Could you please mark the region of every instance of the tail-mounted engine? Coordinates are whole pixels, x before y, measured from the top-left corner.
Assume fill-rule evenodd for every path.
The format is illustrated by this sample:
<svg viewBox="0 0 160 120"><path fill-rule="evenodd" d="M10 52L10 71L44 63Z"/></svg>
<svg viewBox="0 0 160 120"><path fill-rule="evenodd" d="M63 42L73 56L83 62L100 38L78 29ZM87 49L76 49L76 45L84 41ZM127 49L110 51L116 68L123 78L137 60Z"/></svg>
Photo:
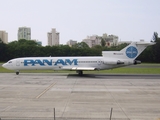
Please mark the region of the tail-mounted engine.
<svg viewBox="0 0 160 120"><path fill-rule="evenodd" d="M128 65L132 65L141 64L141 61L137 60L132 61L130 60L131 61L125 60L104 60L103 63L107 65L119 65L123 64Z"/></svg>
<svg viewBox="0 0 160 120"><path fill-rule="evenodd" d="M134 60L133 64L136 65L137 64L141 64L141 61L137 60Z"/></svg>
<svg viewBox="0 0 160 120"><path fill-rule="evenodd" d="M103 62L104 64L113 65L124 64L124 62L119 60L104 60Z"/></svg>

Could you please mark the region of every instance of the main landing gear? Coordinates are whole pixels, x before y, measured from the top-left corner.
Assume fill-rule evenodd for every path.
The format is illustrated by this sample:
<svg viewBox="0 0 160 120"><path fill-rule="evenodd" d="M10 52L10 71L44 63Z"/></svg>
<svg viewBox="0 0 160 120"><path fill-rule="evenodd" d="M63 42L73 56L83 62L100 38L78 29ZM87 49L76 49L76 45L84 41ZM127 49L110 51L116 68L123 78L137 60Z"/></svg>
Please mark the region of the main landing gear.
<svg viewBox="0 0 160 120"><path fill-rule="evenodd" d="M19 71L16 71L16 75L19 75Z"/></svg>
<svg viewBox="0 0 160 120"><path fill-rule="evenodd" d="M77 70L79 71L75 71L81 76L83 75L83 71L81 70Z"/></svg>

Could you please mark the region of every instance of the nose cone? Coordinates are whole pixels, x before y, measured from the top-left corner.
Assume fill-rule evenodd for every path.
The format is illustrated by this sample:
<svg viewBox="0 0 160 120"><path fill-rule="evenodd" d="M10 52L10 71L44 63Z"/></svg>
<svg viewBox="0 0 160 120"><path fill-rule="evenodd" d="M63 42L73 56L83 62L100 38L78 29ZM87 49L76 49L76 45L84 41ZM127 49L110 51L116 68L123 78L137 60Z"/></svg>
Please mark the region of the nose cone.
<svg viewBox="0 0 160 120"><path fill-rule="evenodd" d="M7 63L4 63L2 66L3 68L11 70L11 66Z"/></svg>
<svg viewBox="0 0 160 120"><path fill-rule="evenodd" d="M1 65L3 66L2 67L7 69L7 64L5 63Z"/></svg>

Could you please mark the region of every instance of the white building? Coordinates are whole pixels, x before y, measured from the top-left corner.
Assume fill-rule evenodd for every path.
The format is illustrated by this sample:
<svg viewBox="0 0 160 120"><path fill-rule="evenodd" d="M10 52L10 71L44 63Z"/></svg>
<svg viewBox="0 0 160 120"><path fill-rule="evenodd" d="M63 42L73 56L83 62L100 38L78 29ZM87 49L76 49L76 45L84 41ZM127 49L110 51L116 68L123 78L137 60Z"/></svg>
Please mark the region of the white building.
<svg viewBox="0 0 160 120"><path fill-rule="evenodd" d="M6 43L7 45L8 41L8 33L5 31L0 31L0 39L4 42L2 43Z"/></svg>
<svg viewBox="0 0 160 120"><path fill-rule="evenodd" d="M102 38L105 40L106 44L106 46L110 47L113 46L117 46L118 44L118 36L114 35L107 35L106 33L104 34L103 34Z"/></svg>
<svg viewBox="0 0 160 120"><path fill-rule="evenodd" d="M97 45L101 45L101 40L99 36L95 35L91 36L87 36L87 38L82 40L82 42L85 42L90 48Z"/></svg>
<svg viewBox="0 0 160 120"><path fill-rule="evenodd" d="M82 42L85 42L90 48L97 45L101 45L101 40L103 39L106 43L105 47L106 46L110 47L113 46L117 46L118 44L118 36L112 35L107 35L106 33L101 36L95 35L89 36L85 39L82 40Z"/></svg>
<svg viewBox="0 0 160 120"><path fill-rule="evenodd" d="M55 30L57 29L52 29L50 33L49 31L47 34L48 38L48 45L50 46L59 45L59 33Z"/></svg>
<svg viewBox="0 0 160 120"><path fill-rule="evenodd" d="M77 44L77 41L71 40L70 39L67 43L67 45L69 45L71 47L76 44Z"/></svg>
<svg viewBox="0 0 160 120"><path fill-rule="evenodd" d="M31 40L31 28L27 27L19 27L18 32L18 40L22 39Z"/></svg>

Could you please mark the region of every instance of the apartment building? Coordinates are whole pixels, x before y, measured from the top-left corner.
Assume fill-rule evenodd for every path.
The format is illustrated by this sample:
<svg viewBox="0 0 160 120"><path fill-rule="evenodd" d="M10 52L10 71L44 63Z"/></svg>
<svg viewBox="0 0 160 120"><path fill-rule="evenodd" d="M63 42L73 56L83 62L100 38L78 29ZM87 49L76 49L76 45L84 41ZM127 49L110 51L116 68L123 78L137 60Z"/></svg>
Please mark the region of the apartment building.
<svg viewBox="0 0 160 120"><path fill-rule="evenodd" d="M52 31L47 33L48 41L48 45L51 46L59 45L59 35L60 33L55 30L57 29L52 28L54 29L50 30Z"/></svg>
<svg viewBox="0 0 160 120"><path fill-rule="evenodd" d="M22 39L31 40L31 28L27 27L19 27L18 32L18 40Z"/></svg>
<svg viewBox="0 0 160 120"><path fill-rule="evenodd" d="M5 31L0 31L0 39L4 42L2 43L6 43L7 45L8 41L8 33Z"/></svg>
<svg viewBox="0 0 160 120"><path fill-rule="evenodd" d="M67 43L67 45L69 45L71 47L76 44L77 44L77 41L73 40L69 40Z"/></svg>

